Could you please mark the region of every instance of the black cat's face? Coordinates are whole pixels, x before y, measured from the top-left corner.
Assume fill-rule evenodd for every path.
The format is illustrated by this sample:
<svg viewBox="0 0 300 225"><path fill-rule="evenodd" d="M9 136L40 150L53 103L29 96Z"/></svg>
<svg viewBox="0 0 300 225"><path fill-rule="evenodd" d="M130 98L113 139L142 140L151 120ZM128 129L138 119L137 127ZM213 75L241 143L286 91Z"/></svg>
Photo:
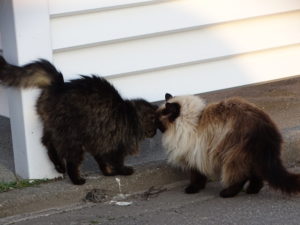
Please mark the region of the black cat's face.
<svg viewBox="0 0 300 225"><path fill-rule="evenodd" d="M144 137L149 138L153 137L156 133L158 126L156 114L157 106L152 104L148 102L143 100L138 100L140 101L136 101L136 106L138 109L139 119L144 131Z"/></svg>
<svg viewBox="0 0 300 225"><path fill-rule="evenodd" d="M143 125L144 129L145 137L149 138L155 136L156 132L158 127L157 126L156 114L155 113L157 108L152 108L152 109L147 112L149 113L146 113L144 118L142 120Z"/></svg>
<svg viewBox="0 0 300 225"><path fill-rule="evenodd" d="M180 106L178 103L174 102L173 102L170 100L174 97L166 92L165 98L166 102L160 106L156 113L158 124L158 128L161 132L165 132L167 130L171 123L173 123L180 114Z"/></svg>

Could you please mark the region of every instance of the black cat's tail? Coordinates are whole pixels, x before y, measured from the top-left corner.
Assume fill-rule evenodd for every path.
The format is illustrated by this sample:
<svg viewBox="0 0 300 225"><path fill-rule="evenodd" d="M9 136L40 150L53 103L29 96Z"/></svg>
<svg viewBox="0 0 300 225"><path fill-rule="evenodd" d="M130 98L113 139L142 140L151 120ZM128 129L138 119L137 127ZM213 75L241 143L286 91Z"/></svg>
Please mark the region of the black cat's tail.
<svg viewBox="0 0 300 225"><path fill-rule="evenodd" d="M266 123L262 124L257 130L256 135L257 140L260 140L256 144L254 162L254 166L257 172L262 178L268 182L271 187L284 193L289 194L296 194L300 193L300 174L294 174L289 172L283 165L282 161L280 157L281 153L281 149L282 139L281 135L274 123L268 118Z"/></svg>
<svg viewBox="0 0 300 225"><path fill-rule="evenodd" d="M63 83L63 77L61 73L48 61L43 59L38 60L20 67L12 65L6 62L6 60L0 55L0 84L7 86L27 88L34 87L44 88L52 85L55 83Z"/></svg>

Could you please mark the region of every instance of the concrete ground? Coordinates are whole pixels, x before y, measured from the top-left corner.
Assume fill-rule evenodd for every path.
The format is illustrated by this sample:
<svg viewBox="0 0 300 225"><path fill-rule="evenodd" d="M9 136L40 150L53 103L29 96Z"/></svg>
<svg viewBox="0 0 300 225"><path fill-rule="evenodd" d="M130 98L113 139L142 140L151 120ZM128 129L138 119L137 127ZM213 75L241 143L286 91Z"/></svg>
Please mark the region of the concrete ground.
<svg viewBox="0 0 300 225"><path fill-rule="evenodd" d="M127 163L136 166L136 173L129 177L104 177L100 175L96 164L92 158L87 155L81 170L88 179L87 184L79 187L71 184L68 178L50 182L33 187L0 193L0 217L13 221L20 215L25 218L24 214L44 209L60 207L68 205L78 204L82 207L89 207L90 203L83 203L87 194L96 189L108 191L108 196L114 196L120 191L119 178L121 183L122 193L134 193L147 190L152 187L161 187L187 179L187 175L166 165L165 161L165 155L160 142L160 133L155 138L144 141L141 145L141 152L139 156L129 157ZM211 188L204 193L213 193L215 197L213 201L206 201L200 193L200 199L183 194L176 188L161 194L160 196L170 196L166 203L161 202L161 197L151 199L152 205L142 201L127 208L119 208L125 211L114 221L122 220L128 209L139 212L141 223L128 222L123 224L147 224L148 222L142 223L143 219L147 217L146 212L150 212L149 216L159 212L163 217L163 210L154 210L156 204L171 210L173 202L178 196L178 205L181 201L184 212L180 221L185 221L185 224L195 224L207 217L207 225L211 219L213 224L227 223L234 224L240 224L234 218L230 223L229 219L236 214L230 208L242 207L248 219L255 218L259 219L259 213L271 210L273 218L279 219L280 215L275 212L285 212L284 203L292 210L299 210L299 198L288 198L275 194L263 194L256 197L242 196L225 203L218 198L213 183ZM247 86L201 94L209 103L233 96L241 96L256 104L270 114L273 119L278 125L284 137L283 158L287 167L294 168L300 165L300 76L293 78L265 84ZM14 168L9 119L0 116L0 182L6 182L18 179L14 174ZM100 204L95 209L119 214L119 210L113 211L114 205ZM228 215L219 218L211 214L215 208ZM262 202L259 196L266 200L266 209L256 210ZM175 213L170 211L169 215L166 211L166 217L172 221L172 217L177 218ZM163 218L159 217L162 221L153 224L167 224ZM188 216L197 218L194 223L190 221ZM144 211L136 206L145 204ZM281 200L283 208L276 208ZM249 208L244 205L244 201L249 203ZM191 209L185 208L185 204L190 205ZM89 224L89 218L82 224ZM272 203L274 199L274 211L272 211ZM104 224L114 224L112 220ZM36 224L47 224L41 221ZM72 224L79 224L74 220ZM241 224L250 224L245 221ZM227 209L221 209L223 205ZM53 224L61 224L54 221ZM190 200L190 203L183 203ZM270 195L271 200L267 200ZM178 219L181 212L179 210ZM287 224L297 224L292 222Z"/></svg>
<svg viewBox="0 0 300 225"><path fill-rule="evenodd" d="M166 189L161 189L161 193L150 195L144 192L121 200L125 206L118 205L117 202L109 200L98 203L87 203L69 207L49 210L37 213L0 219L0 223L4 225L14 224L15 225L30 225L34 224L43 225L92 225L94 224L111 225L213 225L219 224L226 225L232 224L253 225L299 225L300 219L300 197L290 197L274 191L266 187L258 195L249 195L242 193L233 198L227 199L219 198L218 193L221 188L218 182L214 182L207 185L206 189L199 193L191 195L183 194L184 185L180 184L175 187Z"/></svg>

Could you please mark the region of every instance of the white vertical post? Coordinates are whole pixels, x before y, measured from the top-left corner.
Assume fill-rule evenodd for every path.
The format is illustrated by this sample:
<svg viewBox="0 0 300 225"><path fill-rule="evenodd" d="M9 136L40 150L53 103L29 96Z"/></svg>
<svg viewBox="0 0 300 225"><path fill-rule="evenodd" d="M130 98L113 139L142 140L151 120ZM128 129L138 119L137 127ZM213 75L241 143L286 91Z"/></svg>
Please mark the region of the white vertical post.
<svg viewBox="0 0 300 225"><path fill-rule="evenodd" d="M16 65L22 65L38 58L52 59L52 53L50 35L50 23L48 7L48 0L0 0L0 25L3 49L3 54L7 61ZM8 98L12 133L15 169L16 173L21 177L31 179L50 178L59 177L48 157L46 150L41 143L42 126L36 113L35 108L36 99L40 91L36 89L26 90L22 89L8 88Z"/></svg>

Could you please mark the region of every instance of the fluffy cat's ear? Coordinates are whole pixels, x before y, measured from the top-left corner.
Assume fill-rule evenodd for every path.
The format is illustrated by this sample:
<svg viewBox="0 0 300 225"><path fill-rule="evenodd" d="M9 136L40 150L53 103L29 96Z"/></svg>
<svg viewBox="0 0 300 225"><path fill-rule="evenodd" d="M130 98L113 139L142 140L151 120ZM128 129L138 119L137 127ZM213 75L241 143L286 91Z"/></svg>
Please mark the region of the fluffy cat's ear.
<svg viewBox="0 0 300 225"><path fill-rule="evenodd" d="M167 93L165 95L165 100L168 101L170 99L174 97L170 94L168 93Z"/></svg>
<svg viewBox="0 0 300 225"><path fill-rule="evenodd" d="M175 120L180 114L180 105L177 103L166 103L166 112L168 112L169 116L168 118L170 122L176 121Z"/></svg>

